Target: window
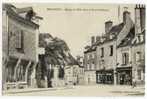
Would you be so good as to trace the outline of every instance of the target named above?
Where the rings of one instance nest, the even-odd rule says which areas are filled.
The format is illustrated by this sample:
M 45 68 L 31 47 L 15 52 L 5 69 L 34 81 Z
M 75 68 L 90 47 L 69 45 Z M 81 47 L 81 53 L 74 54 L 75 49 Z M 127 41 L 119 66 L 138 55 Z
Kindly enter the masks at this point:
M 92 62 L 91 65 L 91 70 L 94 70 L 95 68 L 94 62 Z
M 138 37 L 138 42 L 141 42 L 141 38 L 139 34 Z
M 141 52 L 137 52 L 136 55 L 136 62 L 140 61 L 141 59 Z
M 23 52 L 24 48 L 24 33 L 22 29 L 21 31 L 19 31 L 16 35 L 16 40 L 15 47 L 18 51 Z
M 87 70 L 89 70 L 89 62 L 87 65 Z
M 113 56 L 113 45 L 111 45 L 110 48 L 110 56 Z
M 138 80 L 141 80 L 141 70 L 138 70 Z
M 87 55 L 87 60 L 91 59 L 90 58 L 90 55 Z
M 95 54 L 92 54 L 92 59 L 96 58 L 95 57 Z
M 123 58 L 122 63 L 125 65 L 129 63 L 129 54 L 127 53 L 123 53 L 122 56 L 122 60 Z
M 104 57 L 104 48 L 101 48 L 101 57 Z

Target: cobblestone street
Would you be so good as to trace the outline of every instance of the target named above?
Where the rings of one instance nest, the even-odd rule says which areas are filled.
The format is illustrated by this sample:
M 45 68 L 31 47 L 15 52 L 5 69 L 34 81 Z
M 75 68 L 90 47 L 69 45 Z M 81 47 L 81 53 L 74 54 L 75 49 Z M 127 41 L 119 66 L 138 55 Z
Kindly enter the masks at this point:
M 130 86 L 122 86 L 116 85 L 118 86 L 110 85 L 90 85 L 88 86 L 77 86 L 66 88 L 61 88 L 55 89 L 57 88 L 51 89 L 35 89 L 38 91 L 33 91 L 32 89 L 32 92 L 25 90 L 27 91 L 21 92 L 17 91 L 17 93 L 15 89 L 15 92 L 9 93 L 5 92 L 4 95 L 12 95 L 21 96 L 25 95 L 32 96 L 37 96 L 35 95 L 40 96 L 137 96 L 135 95 L 139 96 L 143 96 L 144 94 L 144 89 L 146 89 L 142 86 L 138 86 L 140 87 L 133 88 Z

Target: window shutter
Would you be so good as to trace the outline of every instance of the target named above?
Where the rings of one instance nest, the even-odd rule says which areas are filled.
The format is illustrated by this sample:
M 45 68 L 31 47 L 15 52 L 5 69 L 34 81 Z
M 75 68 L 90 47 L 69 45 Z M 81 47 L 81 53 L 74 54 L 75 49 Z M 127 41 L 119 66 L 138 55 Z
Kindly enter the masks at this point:
M 19 46 L 20 40 L 20 31 L 17 31 L 15 34 L 16 39 L 15 40 L 15 48 L 20 48 L 20 44 Z
M 15 48 L 20 49 L 24 50 L 23 49 L 23 45 L 24 47 L 23 42 L 24 39 L 23 38 L 24 34 L 23 36 L 23 31 L 21 29 L 19 32 L 18 30 L 15 36 L 16 37 L 15 42 Z
M 24 47 L 24 34 L 23 30 L 21 30 L 20 37 L 20 48 L 23 49 Z

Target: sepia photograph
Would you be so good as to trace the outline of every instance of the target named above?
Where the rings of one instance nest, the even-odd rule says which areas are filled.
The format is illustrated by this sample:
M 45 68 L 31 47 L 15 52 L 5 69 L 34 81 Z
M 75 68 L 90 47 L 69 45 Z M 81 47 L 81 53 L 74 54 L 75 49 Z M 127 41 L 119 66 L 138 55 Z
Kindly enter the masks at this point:
M 14 3 L 2 3 L 2 95 L 5 96 L 85 96 L 101 97 L 104 96 L 111 97 L 120 96 L 130 96 L 137 97 L 135 96 L 143 97 L 145 94 L 145 29 L 146 27 L 145 20 L 146 4 L 115 4 L 109 3 L 105 4 L 97 3 Z

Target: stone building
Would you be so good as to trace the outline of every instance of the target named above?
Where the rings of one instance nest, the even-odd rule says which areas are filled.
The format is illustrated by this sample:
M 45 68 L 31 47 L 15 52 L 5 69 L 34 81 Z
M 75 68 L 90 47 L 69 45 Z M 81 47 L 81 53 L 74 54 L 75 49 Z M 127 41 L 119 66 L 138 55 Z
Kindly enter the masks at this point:
M 35 13 L 32 8 L 32 7 L 21 8 L 17 8 L 14 6 L 10 4 L 3 4 L 3 17 L 2 15 L 3 21 L 3 34 L 2 32 L 3 40 L 3 59 L 7 59 L 7 61 L 3 66 L 3 87 L 8 88 L 22 88 L 30 86 L 32 87 L 36 87 L 35 72 L 35 68 L 37 64 L 38 60 L 38 51 L 37 53 L 38 41 L 39 25 L 32 20 L 32 19 L 36 20 Z
M 68 85 L 66 86 L 71 85 L 77 85 L 78 83 L 78 76 L 79 66 L 77 65 L 67 65 L 67 67 L 66 65 L 64 69 L 65 71 L 65 85 Z
M 117 46 L 120 45 L 121 41 L 124 40 L 124 39 L 131 30 L 133 27 L 133 23 L 130 17 L 130 13 L 128 11 L 124 11 L 123 14 L 123 22 L 117 25 L 113 25 L 112 21 L 109 21 L 105 22 L 105 33 L 100 39 L 98 43 L 97 41 L 97 58 L 96 79 L 97 83 L 112 84 L 116 84 L 117 82 L 117 73 L 116 69 L 118 56 L 117 50 Z
M 91 45 L 86 47 L 86 49 L 85 47 L 86 51 L 84 51 L 84 69 L 85 75 L 84 73 L 85 78 L 84 76 L 85 82 L 85 84 L 95 84 L 96 82 L 96 60 L 97 62 L 96 58 L 97 60 L 96 55 L 96 47 L 95 40 L 96 40 L 94 36 L 91 38 Z
M 143 5 L 136 5 L 135 10 L 135 23 L 133 27 L 125 38 L 121 42 L 118 46 L 117 49 L 117 55 L 118 59 L 117 62 L 118 62 L 116 70 L 117 72 L 117 83 L 120 84 L 125 84 L 129 85 L 132 84 L 132 80 L 135 79 L 135 82 L 136 80 L 137 84 L 141 84 L 144 83 L 145 65 L 145 31 L 145 6 Z
M 135 10 L 135 36 L 132 42 L 132 63 L 133 67 L 132 70 L 132 74 L 133 80 L 134 78 L 137 83 L 138 84 L 144 84 L 145 82 L 145 12 L 146 8 L 145 10 L 145 5 L 136 5 Z
M 135 29 L 133 26 L 128 34 L 117 47 L 117 63 L 116 72 L 117 76 L 116 74 L 117 78 L 117 84 L 129 85 L 132 84 L 132 65 L 133 67 L 132 62 L 132 50 L 131 43 L 135 35 L 134 30 Z
M 83 85 L 84 83 L 84 63 L 83 65 L 84 60 L 83 56 L 77 56 L 77 61 L 79 66 L 78 71 L 78 79 L 77 84 Z
M 132 43 L 133 42 L 137 42 L 133 39 L 136 38 L 136 32 L 135 34 L 136 29 L 135 25 L 131 18 L 130 15 L 131 13 L 127 11 L 124 11 L 123 14 L 123 22 L 122 22 L 119 24 L 113 26 L 113 22 L 111 21 L 109 21 L 105 22 L 105 32 L 102 36 L 98 37 L 96 41 L 93 43 L 94 40 L 92 38 L 92 44 L 84 53 L 84 61 L 85 77 L 87 78 L 85 82 L 87 83 L 90 81 L 90 77 L 92 79 L 94 83 L 113 84 L 126 84 L 130 85 L 132 82 L 132 77 L 135 73 L 132 72 L 132 68 L 134 68 L 134 63 L 132 60 L 132 58 L 134 54 L 134 50 L 138 48 L 134 46 L 133 48 Z M 143 75 L 143 64 L 142 66 L 141 73 L 139 74 Z M 145 19 L 144 15 L 141 15 L 143 19 L 144 17 Z M 143 10 L 141 10 L 141 13 L 144 13 Z M 89 67 L 89 64 L 93 64 L 92 63 L 96 65 L 90 65 Z M 92 55 L 96 57 L 94 57 L 92 59 Z M 143 48 L 142 46 L 142 51 L 144 51 Z M 144 20 L 138 22 L 138 23 L 143 21 Z M 144 25 L 140 25 L 142 26 L 144 27 Z M 144 29 L 142 31 L 146 29 L 142 28 Z M 142 45 L 140 44 L 139 44 L 140 46 Z

